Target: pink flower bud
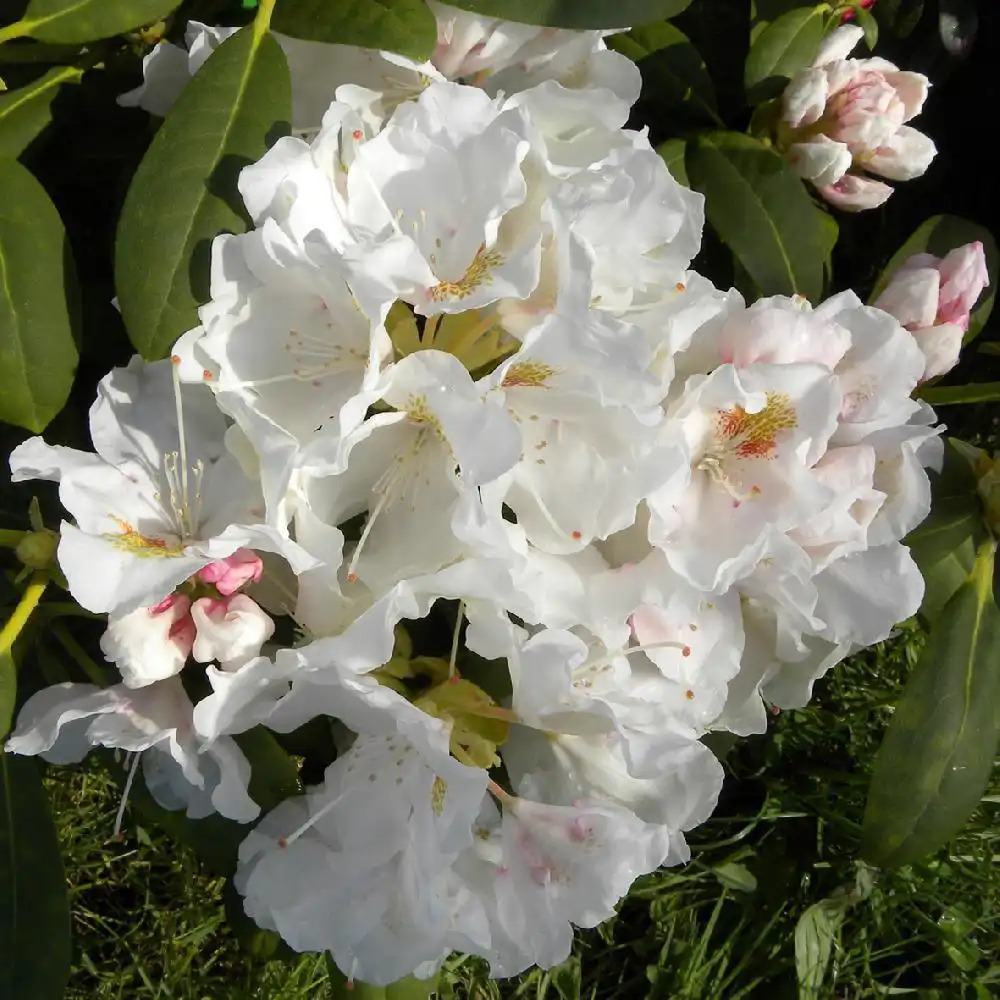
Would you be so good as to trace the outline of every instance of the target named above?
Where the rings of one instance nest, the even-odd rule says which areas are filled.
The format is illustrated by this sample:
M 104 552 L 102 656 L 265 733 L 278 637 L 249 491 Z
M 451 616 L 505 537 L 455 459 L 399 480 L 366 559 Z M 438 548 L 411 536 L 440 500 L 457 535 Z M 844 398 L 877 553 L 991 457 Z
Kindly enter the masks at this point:
M 927 361 L 923 381 L 948 372 L 957 362 L 964 334 L 968 328 L 971 312 L 983 290 L 990 283 L 983 245 L 977 241 L 953 250 L 942 259 L 928 253 L 911 256 L 896 272 L 875 303 L 876 307 L 890 314 L 913 334 Z
M 226 558 L 212 563 L 204 567 L 198 572 L 198 576 L 202 581 L 215 585 L 221 595 L 230 596 L 249 582 L 258 582 L 261 578 L 263 570 L 262 560 L 250 549 L 242 548 Z

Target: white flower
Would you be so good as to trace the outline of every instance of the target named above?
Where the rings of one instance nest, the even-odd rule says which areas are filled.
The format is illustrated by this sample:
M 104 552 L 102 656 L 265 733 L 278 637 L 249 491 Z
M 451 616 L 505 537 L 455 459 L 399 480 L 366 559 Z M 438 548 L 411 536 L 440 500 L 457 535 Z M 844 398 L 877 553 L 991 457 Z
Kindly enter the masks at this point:
M 105 746 L 143 755 L 144 768 L 153 768 L 157 780 L 148 782 L 150 790 L 164 808 L 185 808 L 192 819 L 215 812 L 244 823 L 256 818 L 260 810 L 247 793 L 250 765 L 235 742 L 225 736 L 208 743 L 200 738 L 192 726 L 192 706 L 178 678 L 174 677 L 131 690 L 120 685 L 103 689 L 87 684 L 64 683 L 47 687 L 30 698 L 20 712 L 15 730 L 5 745 L 8 752 L 39 756 L 53 764 L 77 763 L 94 746 Z
M 13 480 L 48 479 L 60 483 L 60 499 L 77 523 L 62 525 L 58 559 L 75 598 L 87 610 L 123 615 L 138 608 L 155 605 L 201 568 L 244 547 L 282 552 L 303 567 L 311 562 L 300 549 L 260 523 L 264 513 L 258 485 L 247 479 L 224 445 L 225 423 L 207 387 L 178 385 L 170 360 L 145 365 L 138 357 L 127 368 L 115 370 L 100 383 L 98 399 L 90 413 L 91 434 L 97 455 L 49 445 L 33 437 L 15 449 L 10 458 Z

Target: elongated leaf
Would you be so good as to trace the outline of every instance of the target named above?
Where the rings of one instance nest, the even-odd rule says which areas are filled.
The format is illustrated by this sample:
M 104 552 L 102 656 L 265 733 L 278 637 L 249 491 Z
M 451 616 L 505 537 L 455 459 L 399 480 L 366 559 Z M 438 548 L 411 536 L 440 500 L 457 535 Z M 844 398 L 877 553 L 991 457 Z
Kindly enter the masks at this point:
M 798 293 L 816 302 L 823 294 L 824 263 L 828 256 L 828 233 L 801 180 L 786 165 L 780 155 L 751 137 L 733 132 L 704 133 L 687 144 L 686 166 L 692 187 L 706 195 L 706 211 L 710 224 L 739 260 L 764 295 Z
M 929 387 L 920 391 L 920 398 L 934 406 L 995 402 L 1000 400 L 1000 382 L 983 382 L 957 386 L 937 386 Z
M 80 43 L 121 34 L 161 19 L 179 5 L 180 0 L 31 0 L 22 20 L 22 33 L 44 42 L 59 43 Z
M 660 111 L 679 111 L 693 118 L 721 125 L 713 85 L 702 57 L 685 34 L 667 21 L 634 29 L 626 34 L 612 36 L 608 41 L 610 46 L 637 63 L 642 75 L 642 96 Z
M 919 22 L 923 12 L 924 0 L 881 0 L 874 7 L 875 16 L 879 23 L 897 37 L 905 37 L 910 34 Z
M 997 744 L 997 703 L 1000 692 L 1000 613 L 993 598 L 994 543 L 988 542 L 979 549 L 972 574 L 951 598 L 936 622 L 895 712 L 876 759 L 863 826 L 862 857 L 878 865 L 893 866 L 911 863 L 944 844 L 960 830 L 984 794 Z
M 83 71 L 73 66 L 64 66 L 51 69 L 38 79 L 27 85 L 11 92 L 0 94 L 0 157 L 16 158 L 41 131 L 47 126 L 51 119 L 51 106 L 62 84 L 76 82 L 83 76 Z
M 670 139 L 658 146 L 656 150 L 663 160 L 674 179 L 685 186 L 690 187 L 685 165 L 686 145 L 686 140 L 678 138 Z
M 833 948 L 847 912 L 847 905 L 837 900 L 824 899 L 807 908 L 797 923 L 794 936 L 795 962 L 800 1000 L 817 1000 L 821 997 Z
M 303 39 L 390 50 L 420 61 L 428 59 L 433 53 L 438 37 L 435 17 L 424 0 L 288 0 L 280 0 L 276 7 L 272 23 L 275 30 Z
M 880 275 L 870 298 L 871 303 L 875 302 L 895 273 L 907 259 L 916 254 L 929 253 L 942 258 L 953 249 L 975 241 L 982 242 L 986 256 L 990 284 L 983 292 L 970 317 L 969 327 L 964 339 L 966 343 L 977 336 L 989 318 L 995 298 L 997 281 L 1000 274 L 1000 253 L 993 235 L 984 227 L 958 216 L 938 215 L 928 219 L 913 233 L 893 256 Z
M 782 90 L 790 77 L 798 70 L 811 64 L 816 55 L 824 32 L 825 14 L 822 7 L 798 7 L 783 14 L 767 25 L 752 42 L 744 67 L 744 82 L 750 102 L 756 104 L 773 97 Z
M 691 0 L 454 0 L 453 6 L 484 15 L 532 24 L 576 29 L 624 27 L 647 24 L 676 16 L 690 5 Z
M 120 217 L 115 250 L 115 275 L 120 307 L 133 345 L 149 360 L 165 356 L 178 336 L 197 323 L 197 306 L 208 298 L 210 245 L 219 232 L 244 232 L 248 221 L 242 211 L 236 186 L 239 169 L 262 156 L 277 124 L 290 120 L 290 83 L 284 55 L 274 38 L 249 26 L 225 41 L 187 86 L 154 139 L 134 177 Z
M 68 979 L 71 959 L 69 906 L 59 847 L 36 761 L 0 752 L 0 957 L 0 1000 L 61 1000 Z
M 0 744 L 10 731 L 16 698 L 17 686 L 17 679 L 15 662 L 10 652 L 2 652 L 0 656 Z
M 23 166 L 13 160 L 0 162 L 0 365 L 3 387 L 0 396 L 0 419 L 39 433 L 62 408 L 69 393 L 78 361 L 73 332 L 76 319 L 76 277 L 62 222 L 43 188 Z

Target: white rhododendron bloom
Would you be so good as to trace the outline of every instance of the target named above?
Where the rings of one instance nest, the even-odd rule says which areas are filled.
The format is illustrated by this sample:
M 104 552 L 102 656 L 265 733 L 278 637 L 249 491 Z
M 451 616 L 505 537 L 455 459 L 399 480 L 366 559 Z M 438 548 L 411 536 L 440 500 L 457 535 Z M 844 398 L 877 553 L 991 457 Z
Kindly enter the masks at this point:
M 378 984 L 434 973 L 452 950 L 484 956 L 496 977 L 566 959 L 574 930 L 607 919 L 637 876 L 690 859 L 687 835 L 713 814 L 724 778 L 706 735 L 765 732 L 768 708 L 804 706 L 817 679 L 849 653 L 882 639 L 920 606 L 924 584 L 903 540 L 930 511 L 928 472 L 943 454 L 935 415 L 913 392 L 942 368 L 944 329 L 963 331 L 986 278 L 980 247 L 908 262 L 872 308 L 847 291 L 820 303 L 775 295 L 750 304 L 691 270 L 704 225 L 703 197 L 678 184 L 643 132 L 625 127 L 640 86 L 635 66 L 605 46 L 604 33 L 544 29 L 482 17 L 433 2 L 439 45 L 425 65 L 383 53 L 281 39 L 292 69 L 296 134 L 280 139 L 238 179 L 252 229 L 214 240 L 210 297 L 168 360 L 116 369 L 103 380 L 90 417 L 94 454 L 27 440 L 10 458 L 15 480 L 54 479 L 67 512 L 57 555 L 73 598 L 109 620 L 100 646 L 121 683 L 44 688 L 24 705 L 7 750 L 75 762 L 94 745 L 126 750 L 161 805 L 250 822 L 260 811 L 247 793 L 251 767 L 234 739 L 260 725 L 285 738 L 320 718 L 331 750 L 301 788 L 246 831 L 235 880 L 249 916 L 299 950 L 327 951 L 347 976 Z M 854 210 L 880 202 L 890 190 L 867 174 L 903 179 L 925 170 L 934 146 L 905 124 L 922 106 L 927 81 L 878 60 L 848 61 L 856 29 L 833 33 L 815 65 L 796 76 L 783 100 L 791 158 L 828 201 Z M 228 30 L 189 25 L 187 53 L 164 43 L 147 58 L 144 88 L 122 99 L 162 113 Z
M 865 35 L 861 26 L 842 25 L 824 41 L 812 67 L 797 72 L 782 95 L 782 135 L 787 144 L 787 159 L 802 177 L 811 182 L 823 198 L 835 207 L 854 212 L 878 207 L 891 195 L 893 188 L 877 178 L 901 181 L 919 177 L 926 171 L 937 151 L 931 139 L 906 123 L 921 112 L 930 82 L 922 74 L 902 71 L 882 58 L 851 59 L 847 57 Z

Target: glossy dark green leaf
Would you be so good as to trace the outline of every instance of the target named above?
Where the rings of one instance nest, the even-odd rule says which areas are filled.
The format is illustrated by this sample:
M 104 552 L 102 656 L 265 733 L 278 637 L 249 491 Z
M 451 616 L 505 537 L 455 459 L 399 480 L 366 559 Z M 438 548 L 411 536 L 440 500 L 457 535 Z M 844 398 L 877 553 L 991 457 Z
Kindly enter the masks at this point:
M 679 138 L 675 138 L 666 141 L 656 148 L 657 153 L 661 156 L 674 179 L 685 186 L 690 187 L 685 165 L 686 145 L 686 140 Z
M 16 90 L 0 94 L 0 157 L 16 158 L 51 121 L 51 105 L 63 84 L 76 82 L 84 75 L 81 69 L 71 66 L 61 66 L 52 68 L 36 80 Z
M 980 501 L 977 495 L 977 480 L 972 467 L 975 457 L 964 454 L 969 446 L 959 440 L 950 438 L 945 441 L 944 461 L 940 472 L 931 472 L 932 508 L 930 514 L 905 540 L 925 580 L 925 592 L 919 613 L 930 623 L 938 617 L 950 598 L 967 579 L 972 569 L 976 551 L 986 536 Z
M 750 102 L 754 104 L 774 96 L 782 90 L 790 77 L 798 70 L 811 64 L 816 55 L 824 33 L 825 11 L 819 6 L 796 8 L 781 15 L 765 27 L 752 42 L 744 67 L 744 82 Z
M 208 298 L 210 250 L 213 238 L 221 232 L 243 232 L 247 226 L 236 186 L 239 169 L 263 156 L 269 139 L 285 128 L 290 118 L 290 83 L 284 55 L 274 37 L 249 25 L 223 43 L 191 81 L 157 133 L 131 183 L 119 221 L 115 250 L 115 278 L 121 311 L 132 343 L 144 357 L 151 360 L 165 356 L 178 337 L 197 323 L 197 306 Z
M 706 212 L 710 225 L 738 259 L 764 295 L 798 293 L 815 302 L 823 296 L 824 260 L 828 257 L 829 231 L 802 183 L 777 152 L 747 135 L 731 132 L 703 133 L 688 143 L 685 164 L 692 187 L 706 195 Z
M 69 977 L 71 956 L 69 905 L 59 846 L 36 761 L 27 758 L 0 752 L 0 957 L 0 1000 L 61 1000 Z
M 691 0 L 454 0 L 453 6 L 488 16 L 538 25 L 578 29 L 624 27 L 648 24 L 676 16 L 690 6 Z
M 420 61 L 428 59 L 433 53 L 437 38 L 436 19 L 424 0 L 286 0 L 279 0 L 271 22 L 275 30 L 306 40 L 355 45 L 392 51 Z
M 664 21 L 634 29 L 626 34 L 611 36 L 608 40 L 609 46 L 636 62 L 642 75 L 642 97 L 661 112 L 679 111 L 695 119 L 721 125 L 713 85 L 702 57 L 685 34 L 668 22 Z
M 896 709 L 875 761 L 862 832 L 862 857 L 874 864 L 893 867 L 914 862 L 941 846 L 958 833 L 985 792 L 997 744 L 997 704 L 1000 693 L 1000 614 L 993 596 L 994 542 L 981 545 L 971 574 L 951 598 L 936 621 Z
M 31 0 L 21 22 L 21 33 L 45 42 L 58 43 L 80 43 L 121 34 L 163 18 L 180 4 L 180 0 Z
M 0 419 L 39 433 L 66 403 L 76 369 L 77 353 L 74 337 L 77 299 L 76 275 L 62 222 L 44 189 L 24 167 L 14 160 L 0 161 L 0 363 L 3 386 L 0 396 Z
M 859 5 L 854 8 L 856 24 L 864 30 L 864 40 L 869 51 L 873 51 L 877 45 L 879 32 L 878 23 L 869 10 Z
M 934 406 L 969 404 L 1000 401 L 1000 382 L 984 382 L 955 386 L 934 386 L 926 388 L 920 391 L 920 398 Z
M 944 258 L 951 250 L 975 241 L 982 243 L 985 252 L 990 281 L 989 286 L 984 290 L 971 314 L 969 327 L 964 339 L 966 343 L 978 335 L 989 318 L 993 306 L 1000 267 L 1000 255 L 995 238 L 985 227 L 960 217 L 951 215 L 937 215 L 926 220 L 906 241 L 892 257 L 880 275 L 869 300 L 874 303 L 896 272 L 911 256 L 921 253 L 928 253 Z

